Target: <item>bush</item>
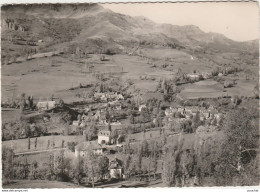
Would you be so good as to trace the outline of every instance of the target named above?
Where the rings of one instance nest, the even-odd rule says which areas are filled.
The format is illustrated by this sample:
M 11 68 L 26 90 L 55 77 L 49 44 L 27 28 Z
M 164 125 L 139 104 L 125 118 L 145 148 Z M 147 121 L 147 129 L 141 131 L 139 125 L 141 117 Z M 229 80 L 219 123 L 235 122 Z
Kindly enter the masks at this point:
M 67 148 L 73 152 L 75 152 L 75 146 L 79 143 L 77 142 L 67 142 Z

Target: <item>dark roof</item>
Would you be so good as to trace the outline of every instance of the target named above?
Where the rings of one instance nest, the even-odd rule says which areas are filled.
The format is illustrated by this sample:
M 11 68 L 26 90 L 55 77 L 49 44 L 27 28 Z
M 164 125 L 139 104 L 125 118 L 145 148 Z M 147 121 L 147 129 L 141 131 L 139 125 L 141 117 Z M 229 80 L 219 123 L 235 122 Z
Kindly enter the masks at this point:
M 116 158 L 111 161 L 110 162 L 110 169 L 118 169 L 122 168 L 123 163 L 122 162 L 122 161 L 117 158 Z

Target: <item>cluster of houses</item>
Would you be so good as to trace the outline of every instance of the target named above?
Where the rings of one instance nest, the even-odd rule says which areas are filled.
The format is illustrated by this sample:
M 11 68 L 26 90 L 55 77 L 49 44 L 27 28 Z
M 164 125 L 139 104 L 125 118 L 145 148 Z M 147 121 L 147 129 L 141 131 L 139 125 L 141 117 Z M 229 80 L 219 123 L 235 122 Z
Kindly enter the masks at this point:
M 200 78 L 207 79 L 211 77 L 211 74 L 208 72 L 200 72 L 202 73 L 198 72 L 196 73 L 188 73 L 187 76 L 188 77 L 192 80 L 196 80 L 194 81 L 198 80 L 202 79 Z
M 108 92 L 110 93 L 95 93 L 94 96 L 95 99 L 99 99 L 104 102 L 113 101 L 124 100 L 123 94 L 122 96 L 120 93 L 114 92 L 116 93 L 110 92 L 112 93 Z
M 87 141 L 80 143 L 79 144 L 75 146 L 75 156 L 78 157 L 85 157 L 90 153 L 92 152 L 96 155 L 104 155 L 108 156 L 111 154 L 115 154 L 116 152 L 116 147 L 118 147 L 118 142 L 119 144 L 122 140 L 122 136 L 119 135 L 115 142 L 111 137 L 111 133 L 112 133 L 111 129 L 107 129 L 103 130 L 100 130 L 98 134 L 98 140 L 96 141 Z M 124 178 L 123 169 L 123 164 L 121 160 L 117 158 L 112 155 L 112 159 L 110 159 L 109 167 L 110 177 L 111 178 L 115 178 L 119 179 L 120 178 Z M 109 144 L 114 144 L 117 143 L 117 145 L 111 145 Z
M 202 121 L 209 119 L 213 120 L 215 119 L 217 123 L 219 122 L 222 114 L 218 112 L 218 110 L 212 106 L 210 106 L 207 110 L 205 107 L 192 106 L 188 106 L 184 107 L 171 107 L 165 110 L 165 113 L 166 117 L 171 118 L 177 117 L 173 115 L 177 113 L 180 114 L 179 118 L 186 119 L 190 119 L 198 113 L 199 113 L 200 119 Z

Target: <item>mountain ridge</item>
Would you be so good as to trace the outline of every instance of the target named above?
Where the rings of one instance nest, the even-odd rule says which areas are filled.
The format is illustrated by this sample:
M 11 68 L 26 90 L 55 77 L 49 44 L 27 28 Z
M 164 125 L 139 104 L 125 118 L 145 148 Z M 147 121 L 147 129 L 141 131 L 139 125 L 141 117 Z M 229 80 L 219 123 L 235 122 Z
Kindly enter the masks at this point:
M 239 42 L 229 39 L 222 34 L 210 32 L 206 33 L 197 26 L 193 25 L 180 26 L 169 24 L 160 24 L 142 16 L 134 17 L 114 12 L 108 9 L 104 9 L 101 5 L 95 4 L 35 4 L 33 5 L 11 5 L 3 6 L 1 16 L 2 24 L 6 25 L 8 19 L 18 25 L 23 27 L 28 35 L 30 40 L 35 40 L 43 39 L 49 47 L 55 44 L 72 41 L 81 44 L 85 42 L 89 39 L 97 39 L 107 42 L 112 42 L 119 47 L 128 43 L 130 47 L 137 44 L 167 46 L 173 48 L 201 49 L 205 50 L 209 48 L 216 49 L 220 51 L 249 51 L 258 48 L 257 40 Z M 6 27 L 2 27 L 2 34 L 9 33 L 10 28 Z M 19 32 L 19 35 L 26 36 L 24 35 Z

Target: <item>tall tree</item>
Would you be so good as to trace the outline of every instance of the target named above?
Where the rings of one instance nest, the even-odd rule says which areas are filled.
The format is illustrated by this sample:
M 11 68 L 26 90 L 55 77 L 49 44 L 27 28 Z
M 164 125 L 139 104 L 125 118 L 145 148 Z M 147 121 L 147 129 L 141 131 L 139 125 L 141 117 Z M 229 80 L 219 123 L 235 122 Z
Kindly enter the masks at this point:
M 11 179 L 13 179 L 14 173 L 13 175 L 14 167 L 14 161 L 12 160 L 14 160 L 13 156 L 14 158 L 14 153 L 12 149 L 5 147 L 3 147 L 2 150 L 2 171 L 3 181 Z
M 36 136 L 34 146 L 36 150 L 37 148 L 37 138 Z
M 28 139 L 28 150 L 30 150 L 30 144 L 31 146 L 30 138 L 29 136 Z
M 105 156 L 99 156 L 98 159 L 98 171 L 97 171 L 99 176 L 103 179 L 104 179 L 109 170 L 109 159 Z
M 125 174 L 127 178 L 130 176 L 131 171 L 130 166 L 133 160 L 132 159 L 131 155 L 128 154 L 125 158 L 123 163 L 124 169 Z
M 195 132 L 197 128 L 201 125 L 200 117 L 200 113 L 197 111 L 192 120 L 192 128 L 193 132 Z

